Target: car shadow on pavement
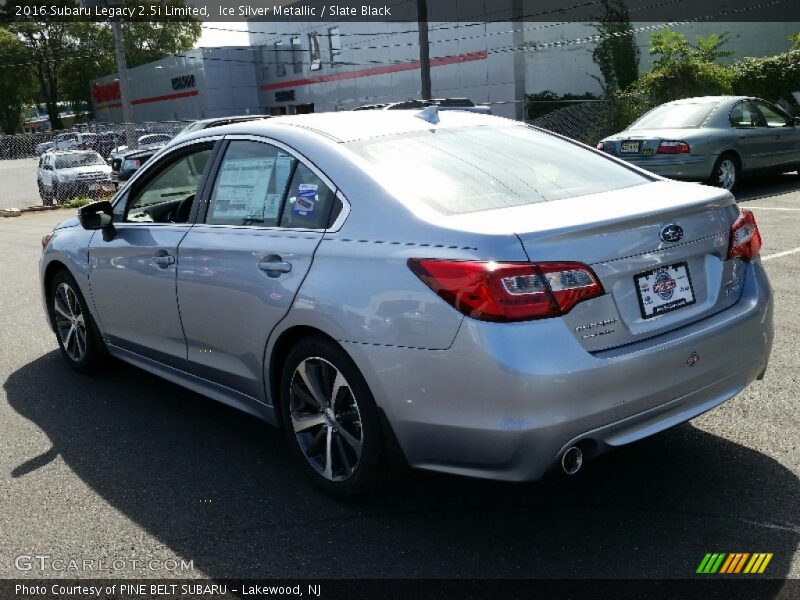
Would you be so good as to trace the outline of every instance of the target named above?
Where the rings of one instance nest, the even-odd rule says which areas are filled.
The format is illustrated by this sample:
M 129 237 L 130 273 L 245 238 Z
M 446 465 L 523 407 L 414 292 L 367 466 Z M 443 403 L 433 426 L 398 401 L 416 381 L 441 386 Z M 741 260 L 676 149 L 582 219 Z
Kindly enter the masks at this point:
M 743 179 L 734 194 L 736 198 L 737 202 L 746 202 L 777 195 L 800 191 L 800 174 L 794 173 L 785 173 L 777 175 L 773 174 L 769 175 L 756 175 Z
M 50 468 L 56 456 L 113 507 L 210 577 L 534 578 L 692 577 L 705 552 L 774 552 L 766 577 L 785 577 L 798 544 L 797 510 L 800 487 L 796 476 L 772 458 L 687 424 L 598 458 L 573 478 L 559 475 L 531 484 L 496 483 L 420 472 L 397 475 L 373 495 L 352 504 L 335 501 L 316 490 L 289 455 L 283 433 L 241 413 L 119 362 L 97 377 L 74 374 L 54 351 L 16 370 L 4 384 L 10 406 L 45 432 L 53 445 L 5 474 L 11 487 L 36 470 Z

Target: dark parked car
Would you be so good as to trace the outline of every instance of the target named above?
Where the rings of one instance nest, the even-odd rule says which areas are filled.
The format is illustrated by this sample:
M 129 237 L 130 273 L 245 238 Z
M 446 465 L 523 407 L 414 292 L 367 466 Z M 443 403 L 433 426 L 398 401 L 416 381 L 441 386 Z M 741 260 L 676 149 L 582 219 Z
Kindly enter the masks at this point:
M 143 150 L 134 151 L 114 161 L 119 160 L 120 164 L 118 172 L 112 172 L 112 178 L 116 183 L 118 187 L 122 185 L 143 165 L 154 155 L 164 146 L 154 147 Z
M 166 144 L 161 144 L 156 146 L 150 146 L 144 149 L 137 149 L 114 156 L 111 161 L 111 179 L 117 187 L 121 186 L 140 167 L 151 157 L 161 149 Z

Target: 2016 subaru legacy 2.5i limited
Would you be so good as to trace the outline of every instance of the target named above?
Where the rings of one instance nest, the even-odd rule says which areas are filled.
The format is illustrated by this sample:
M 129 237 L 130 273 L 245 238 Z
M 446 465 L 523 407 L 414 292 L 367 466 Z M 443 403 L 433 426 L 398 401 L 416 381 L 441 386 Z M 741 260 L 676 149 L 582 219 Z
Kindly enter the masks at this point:
M 773 338 L 771 289 L 759 258 L 761 239 L 752 213 L 739 209 L 729 191 L 662 179 L 594 149 L 506 119 L 453 111 L 438 113 L 435 107 L 419 111 L 366 111 L 282 117 L 204 130 L 175 140 L 138 171 L 110 202 L 92 204 L 44 238 L 41 279 L 47 311 L 65 359 L 78 371 L 91 371 L 106 353 L 283 427 L 304 470 L 326 489 L 346 495 L 366 489 L 383 471 L 385 457 L 400 457 L 413 467 L 502 480 L 535 480 L 556 466 L 573 473 L 591 455 L 638 440 L 701 414 L 734 396 L 765 372 Z

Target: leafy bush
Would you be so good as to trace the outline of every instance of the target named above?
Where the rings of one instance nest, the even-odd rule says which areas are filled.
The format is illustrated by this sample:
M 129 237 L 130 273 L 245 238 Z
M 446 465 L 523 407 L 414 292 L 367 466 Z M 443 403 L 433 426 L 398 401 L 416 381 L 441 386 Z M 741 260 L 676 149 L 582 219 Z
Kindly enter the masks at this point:
M 773 102 L 782 98 L 797 106 L 791 94 L 800 90 L 800 47 L 785 53 L 773 56 L 757 58 L 747 58 L 732 65 L 730 69 L 732 77 L 732 92 L 738 94 L 756 96 Z M 792 37 L 797 37 L 800 43 L 800 35 Z

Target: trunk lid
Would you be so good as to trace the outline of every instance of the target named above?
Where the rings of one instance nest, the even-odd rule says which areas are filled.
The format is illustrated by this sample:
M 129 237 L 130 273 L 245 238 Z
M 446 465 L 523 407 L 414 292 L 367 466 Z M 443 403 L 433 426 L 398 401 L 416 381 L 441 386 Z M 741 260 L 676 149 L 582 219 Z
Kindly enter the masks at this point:
M 642 130 L 624 131 L 604 141 L 604 150 L 611 154 L 624 158 L 631 157 L 644 157 L 655 156 L 661 141 L 685 141 L 686 136 L 696 130 L 690 129 L 646 129 Z
M 579 261 L 591 267 L 604 287 L 605 295 L 578 304 L 563 319 L 582 346 L 589 351 L 599 351 L 635 342 L 685 325 L 720 311 L 735 303 L 741 294 L 744 266 L 741 260 L 726 260 L 731 226 L 738 215 L 738 208 L 732 196 L 725 190 L 666 180 L 605 193 L 469 215 L 485 231 L 514 230 L 531 261 Z M 660 235 L 668 227 L 674 235 L 680 227 L 680 239 L 665 242 Z

